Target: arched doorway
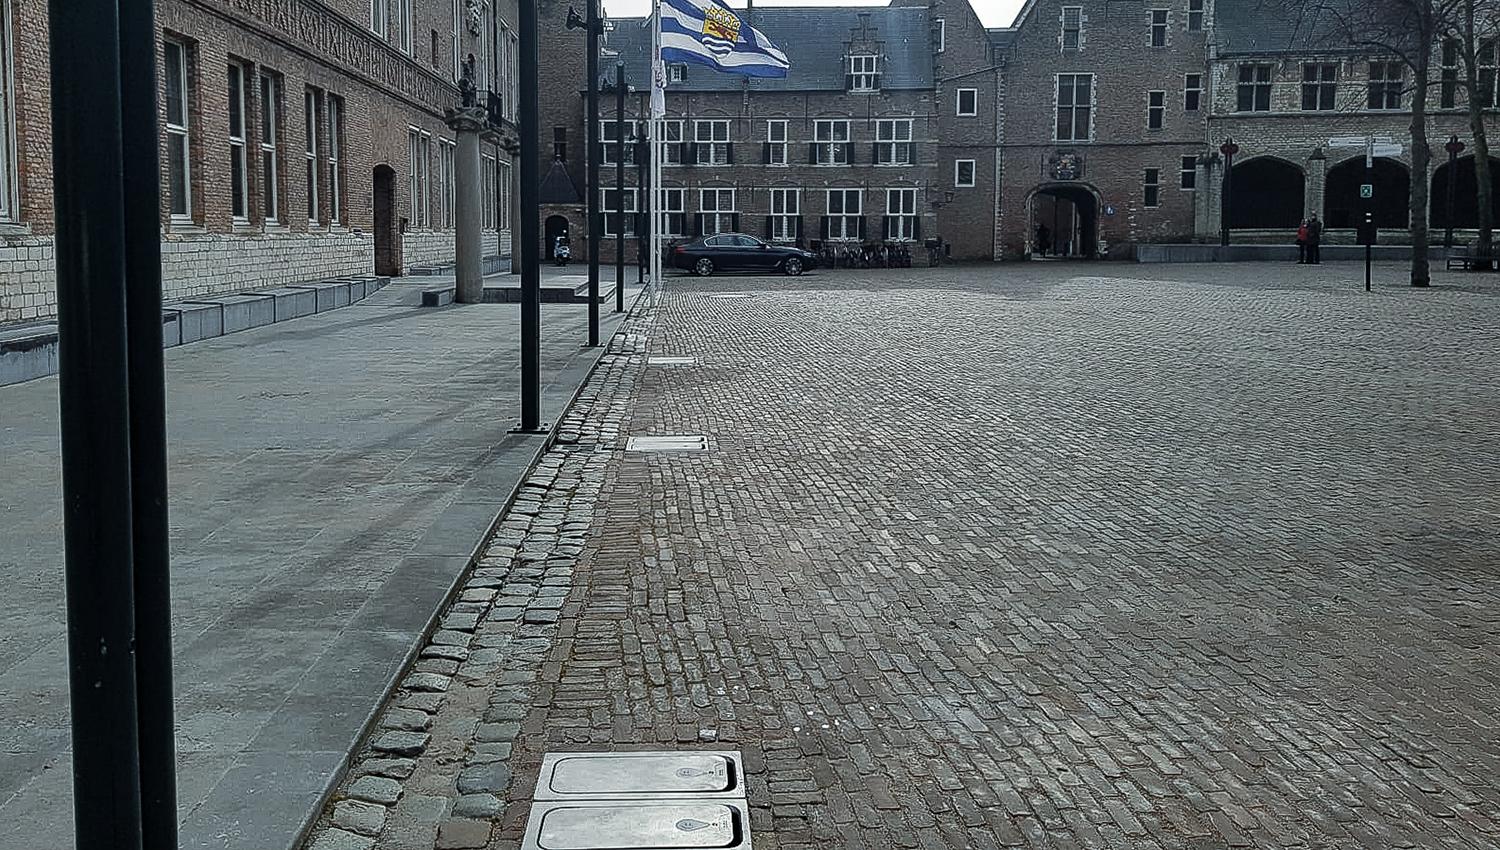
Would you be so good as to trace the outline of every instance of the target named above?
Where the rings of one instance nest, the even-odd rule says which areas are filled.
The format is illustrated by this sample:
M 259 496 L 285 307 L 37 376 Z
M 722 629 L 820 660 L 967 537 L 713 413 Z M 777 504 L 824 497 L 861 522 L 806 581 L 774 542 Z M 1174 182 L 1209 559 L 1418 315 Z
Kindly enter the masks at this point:
M 1326 181 L 1325 210 L 1326 225 L 1331 228 L 1355 228 L 1362 222 L 1366 202 L 1361 197 L 1361 186 L 1366 183 L 1365 161 L 1362 156 L 1346 161 L 1329 170 Z M 1398 161 L 1386 158 L 1375 158 L 1373 170 L 1374 197 L 1370 201 L 1376 227 L 1403 230 L 1409 228 L 1410 182 L 1408 168 Z
M 375 274 L 385 276 L 400 276 L 402 272 L 402 256 L 396 219 L 395 174 L 389 166 L 379 165 L 374 168 L 373 215 L 374 256 Z
M 1258 157 L 1235 165 L 1233 169 L 1230 226 L 1234 229 L 1278 229 L 1295 231 L 1305 216 L 1305 177 L 1301 168 L 1287 161 L 1271 157 Z
M 1454 183 L 1453 226 L 1457 229 L 1476 229 L 1478 225 L 1478 184 L 1475 166 L 1475 160 L 1472 156 L 1459 159 L 1455 168 L 1445 162 L 1434 174 L 1431 195 L 1431 220 L 1433 228 L 1444 229 L 1448 226 L 1448 201 L 1450 170 L 1452 170 Z M 1491 220 L 1500 219 L 1500 160 L 1490 158 L 1491 207 L 1497 217 Z
M 1033 256 L 1041 255 L 1038 245 L 1041 228 L 1046 228 L 1049 245 L 1048 256 L 1080 258 L 1093 258 L 1098 252 L 1098 201 L 1096 195 L 1086 187 L 1074 184 L 1059 184 L 1040 187 L 1035 190 L 1029 203 L 1030 223 L 1026 237 Z
M 569 223 L 567 217 L 560 215 L 552 215 L 545 220 L 544 231 L 544 257 L 549 260 L 553 258 L 557 237 L 569 235 Z

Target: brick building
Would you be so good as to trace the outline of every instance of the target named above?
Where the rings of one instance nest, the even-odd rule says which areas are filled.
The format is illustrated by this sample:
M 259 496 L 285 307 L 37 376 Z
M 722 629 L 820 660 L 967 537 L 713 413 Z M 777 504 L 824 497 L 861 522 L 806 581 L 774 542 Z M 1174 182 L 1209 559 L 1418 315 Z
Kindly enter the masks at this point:
M 1434 153 L 1428 174 L 1414 179 L 1410 152 L 1412 73 L 1397 57 L 1358 46 L 1325 15 L 1308 12 L 1309 17 L 1223 2 L 1215 14 L 1214 53 L 1209 69 L 1212 92 L 1209 145 L 1214 149 L 1231 136 L 1242 151 L 1234 164 L 1234 203 L 1229 222 L 1243 240 L 1260 238 L 1285 242 L 1302 218 L 1316 213 L 1327 223 L 1335 240 L 1351 240 L 1364 208 L 1359 189 L 1365 182 L 1364 150 L 1329 146 L 1330 139 L 1365 136 L 1383 137 L 1403 146 L 1403 154 L 1375 159 L 1373 211 L 1383 242 L 1403 240 L 1410 225 L 1409 203 L 1412 179 L 1430 180 L 1430 221 L 1434 227 L 1445 226 L 1449 170 L 1442 146 L 1453 135 L 1467 142 L 1471 137 L 1466 93 L 1455 81 L 1462 76 L 1456 44 L 1434 44 L 1434 86 L 1427 94 L 1429 140 Z M 1459 161 L 1454 192 L 1456 226 L 1469 229 L 1477 223 L 1472 155 Z M 1214 205 L 1205 211 L 1205 232 L 1217 232 L 1220 220 L 1217 190 L 1223 163 L 1213 162 Z M 1494 41 L 1481 50 L 1481 73 L 1493 80 L 1497 59 Z
M 453 256 L 453 134 L 443 122 L 444 110 L 458 104 L 461 61 L 473 55 L 478 89 L 496 92 L 503 115 L 513 121 L 515 108 L 515 0 L 159 0 L 158 9 L 164 296 L 177 299 L 352 273 L 397 273 L 409 264 L 446 261 Z M 26 0 L 0 0 L 0 103 L 4 124 L 0 153 L 0 323 L 45 319 L 55 313 L 47 3 Z M 486 245 L 492 254 L 508 247 L 510 159 L 496 144 L 484 145 Z
M 945 240 L 954 259 L 992 258 L 998 178 L 996 157 L 998 72 L 991 60 L 990 37 L 966 1 L 906 2 L 881 7 L 757 8 L 744 15 L 788 54 L 793 69 L 785 79 L 747 79 L 692 64 L 668 67 L 665 185 L 670 238 L 734 229 L 772 240 L 815 246 L 828 242 Z M 543 184 L 544 232 L 550 237 L 566 229 L 577 244 L 584 233 L 584 101 L 581 94 L 547 103 L 541 133 L 555 160 Z M 607 238 L 620 226 L 633 237 L 640 198 L 636 149 L 619 145 L 614 96 L 601 96 L 604 172 L 601 196 Z M 600 70 L 611 79 L 616 62 L 624 61 L 627 80 L 640 88 L 628 96 L 624 121 L 625 138 L 635 137 L 647 107 L 650 30 L 643 19 L 613 21 Z M 582 92 L 583 35 L 546 42 L 550 55 L 542 62 L 559 90 Z M 614 161 L 623 155 L 628 166 L 623 198 L 614 191 Z M 605 238 L 600 256 L 613 258 L 613 239 Z M 560 20 L 565 11 L 558 2 L 548 17 Z M 626 256 L 636 257 L 633 241 Z

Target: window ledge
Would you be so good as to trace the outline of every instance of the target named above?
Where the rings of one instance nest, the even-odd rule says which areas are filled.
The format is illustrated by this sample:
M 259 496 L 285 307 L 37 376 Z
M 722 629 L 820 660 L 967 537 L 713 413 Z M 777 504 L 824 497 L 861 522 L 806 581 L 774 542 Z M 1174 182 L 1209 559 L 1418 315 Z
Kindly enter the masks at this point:
M 0 222 L 0 238 L 7 237 L 22 237 L 32 235 L 30 227 L 24 224 L 11 222 Z

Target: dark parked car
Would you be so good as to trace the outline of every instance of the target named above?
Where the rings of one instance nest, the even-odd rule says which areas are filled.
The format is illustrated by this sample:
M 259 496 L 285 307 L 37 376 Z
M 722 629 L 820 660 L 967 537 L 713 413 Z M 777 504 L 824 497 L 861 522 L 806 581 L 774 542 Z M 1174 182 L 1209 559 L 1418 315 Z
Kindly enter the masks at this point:
M 751 236 L 732 233 L 722 233 L 699 238 L 671 248 L 669 260 L 673 267 L 694 272 L 702 277 L 721 271 L 776 271 L 795 276 L 817 265 L 817 257 L 812 253 L 795 247 L 769 244 Z

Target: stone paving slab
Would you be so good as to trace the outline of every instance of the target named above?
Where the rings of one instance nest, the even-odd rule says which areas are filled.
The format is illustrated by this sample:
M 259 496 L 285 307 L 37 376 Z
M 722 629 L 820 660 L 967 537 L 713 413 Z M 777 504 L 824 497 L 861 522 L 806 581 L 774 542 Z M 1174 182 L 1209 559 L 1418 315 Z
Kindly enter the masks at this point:
M 166 352 L 167 366 L 182 848 L 289 847 L 345 765 L 362 729 L 400 672 L 543 441 L 507 433 L 518 415 L 518 311 L 502 305 L 423 312 L 403 306 L 406 285 L 396 284 L 347 309 L 250 330 Z M 72 847 L 55 377 L 0 389 L 0 516 L 0 574 L 8 590 L 0 601 L 7 627 L 0 635 L 0 818 L 10 826 L 0 837 L 0 849 L 63 850 Z M 583 310 L 562 305 L 543 309 L 544 410 L 554 418 L 574 393 L 599 352 L 579 349 L 586 327 Z

